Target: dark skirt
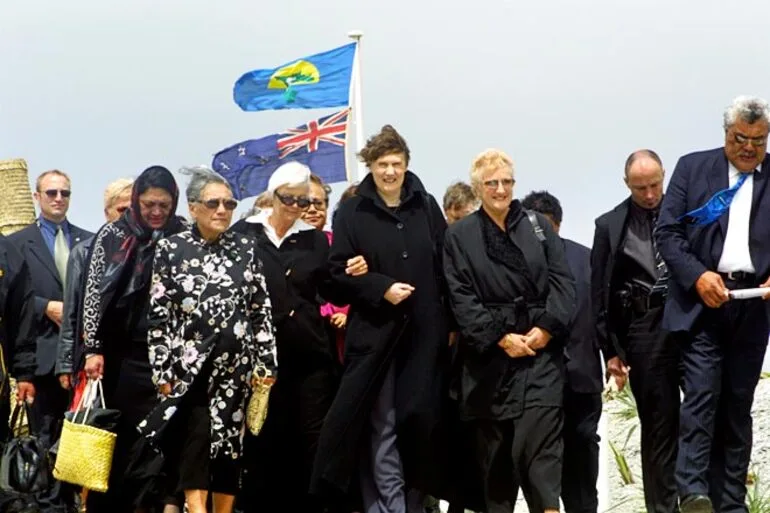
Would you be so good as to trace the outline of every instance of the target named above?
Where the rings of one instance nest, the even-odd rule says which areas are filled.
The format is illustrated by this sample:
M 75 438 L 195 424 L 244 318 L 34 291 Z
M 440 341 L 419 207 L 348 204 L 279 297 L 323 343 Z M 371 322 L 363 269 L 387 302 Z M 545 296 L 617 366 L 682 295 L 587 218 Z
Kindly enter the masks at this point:
M 185 396 L 186 400 L 175 414 L 173 421 L 176 425 L 168 432 L 173 434 L 167 440 L 169 453 L 173 455 L 166 464 L 175 465 L 178 473 L 177 492 L 188 490 L 204 490 L 219 494 L 236 495 L 239 489 L 240 475 L 240 461 L 222 453 L 212 460 L 210 452 L 211 448 L 209 400 L 208 393 L 209 371 L 199 375 Z

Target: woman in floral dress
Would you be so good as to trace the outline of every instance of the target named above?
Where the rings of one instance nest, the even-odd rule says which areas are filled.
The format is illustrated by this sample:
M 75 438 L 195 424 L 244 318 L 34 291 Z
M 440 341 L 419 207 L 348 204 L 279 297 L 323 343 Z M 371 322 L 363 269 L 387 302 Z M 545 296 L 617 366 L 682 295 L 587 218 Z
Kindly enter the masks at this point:
M 160 241 L 155 257 L 149 319 L 149 355 L 155 383 L 164 399 L 139 427 L 141 433 L 166 451 L 167 463 L 175 465 L 190 513 L 205 513 L 209 491 L 212 495 L 215 513 L 231 513 L 239 484 L 242 433 L 245 420 L 245 408 L 255 368 L 264 368 L 275 376 L 277 365 L 270 304 L 254 240 L 249 236 L 227 231 L 237 204 L 227 183 L 208 168 L 187 168 L 192 179 L 186 191 L 194 226 L 190 230 Z M 162 436 L 168 425 L 178 451 L 168 449 L 168 437 Z

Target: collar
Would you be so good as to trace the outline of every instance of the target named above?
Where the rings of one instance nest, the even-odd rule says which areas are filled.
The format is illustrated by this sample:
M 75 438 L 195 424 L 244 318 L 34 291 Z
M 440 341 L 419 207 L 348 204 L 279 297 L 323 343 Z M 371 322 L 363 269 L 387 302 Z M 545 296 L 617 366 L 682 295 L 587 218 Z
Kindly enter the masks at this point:
M 51 230 L 55 233 L 60 225 L 65 233 L 69 231 L 69 224 L 66 218 L 59 224 L 47 219 L 40 215 L 38 219 L 38 227 L 44 227 Z
M 268 221 L 269 218 L 272 213 L 273 209 L 261 209 L 259 212 L 246 218 L 245 222 L 253 224 L 260 224 L 266 228 L 274 230 Z M 311 231 L 317 229 L 299 218 L 298 218 L 287 232 L 287 236 L 290 233 L 297 233 L 303 231 Z
M 269 217 L 273 209 L 264 209 L 258 213 L 245 219 L 246 223 L 262 225 L 264 234 L 275 247 L 280 249 L 283 242 L 295 234 L 305 231 L 313 231 L 317 229 L 305 222 L 300 219 L 296 220 L 283 237 L 279 237 L 272 225 L 268 221 Z
M 729 175 L 735 175 L 741 173 L 733 164 L 733 163 L 728 160 L 728 169 Z M 753 172 L 760 173 L 762 172 L 762 163 L 760 163 L 753 171 Z

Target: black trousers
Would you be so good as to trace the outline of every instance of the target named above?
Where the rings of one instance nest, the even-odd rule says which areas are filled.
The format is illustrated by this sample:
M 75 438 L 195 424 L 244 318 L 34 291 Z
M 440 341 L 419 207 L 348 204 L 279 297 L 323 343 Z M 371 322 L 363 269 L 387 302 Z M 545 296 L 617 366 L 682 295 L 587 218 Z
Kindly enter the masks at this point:
M 602 400 L 601 393 L 576 393 L 566 386 L 564 398 L 564 428 L 563 432 L 564 446 L 562 478 L 562 499 L 566 513 L 596 513 L 598 506 L 597 484 L 599 468 L 599 443 L 598 426 L 602 411 Z
M 678 460 L 676 468 L 676 481 L 681 498 L 693 494 L 707 494 L 712 501 L 715 512 L 745 512 L 746 480 L 752 446 L 752 422 L 751 409 L 768 341 L 767 303 L 759 299 L 729 301 L 717 310 L 707 309 L 700 317 L 690 336 L 683 340 L 682 349 L 685 372 L 685 397 L 682 405 Z M 729 288 L 737 288 L 734 283 L 726 283 Z M 739 284 L 741 289 L 755 284 Z
M 519 488 L 521 488 L 531 513 L 541 513 L 547 509 L 559 510 L 560 502 L 563 444 L 562 435 L 563 413 L 560 407 L 531 407 L 524 410 L 519 418 L 504 420 L 473 420 L 477 471 L 482 479 L 486 513 L 510 513 L 514 508 Z
M 57 377 L 53 373 L 43 376 L 35 376 L 34 381 L 36 393 L 31 409 L 32 419 L 31 425 L 39 439 L 49 448 L 57 441 L 60 435 L 64 414 L 69 404 L 69 392 L 61 387 Z
M 670 513 L 678 511 L 677 492 L 674 477 L 676 463 L 680 400 L 680 352 L 676 337 L 660 328 L 663 314 L 663 306 L 650 309 L 646 313 L 634 315 L 628 331 L 627 342 L 627 363 L 630 367 L 629 383 L 637 405 L 641 430 L 641 454 L 645 501 L 648 513 Z
M 327 412 L 334 398 L 338 381 L 335 369 L 331 365 L 310 369 L 284 368 L 271 392 L 266 422 L 260 435 L 256 438 L 247 432 L 244 438 L 243 475 L 241 491 L 237 500 L 237 508 L 247 513 L 254 512 L 264 513 L 298 511 L 305 513 L 321 512 L 324 508 L 319 500 L 309 494 L 309 482 L 321 429 Z

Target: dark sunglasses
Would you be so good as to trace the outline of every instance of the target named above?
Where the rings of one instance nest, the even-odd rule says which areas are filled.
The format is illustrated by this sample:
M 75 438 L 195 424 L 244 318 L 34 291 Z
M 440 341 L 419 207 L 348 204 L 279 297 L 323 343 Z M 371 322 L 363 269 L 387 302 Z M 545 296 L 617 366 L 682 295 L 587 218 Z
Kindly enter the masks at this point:
M 297 197 L 292 195 L 284 195 L 277 192 L 276 191 L 275 195 L 279 200 L 283 204 L 290 207 L 296 204 L 299 208 L 303 209 L 307 209 L 311 205 L 311 201 L 308 197 L 302 196 Z
M 320 210 L 324 210 L 328 207 L 325 201 L 317 198 L 311 198 L 313 199 L 309 199 L 311 205 L 315 207 L 315 209 Z
M 226 210 L 231 211 L 235 210 L 238 206 L 238 202 L 233 199 L 210 199 L 208 200 L 200 200 L 197 202 L 203 205 L 208 209 L 213 210 L 218 209 L 220 205 L 223 205 Z
M 55 199 L 60 193 L 63 199 L 70 198 L 71 194 L 71 190 L 65 189 L 48 189 L 44 191 L 44 192 L 47 197 L 51 199 Z

